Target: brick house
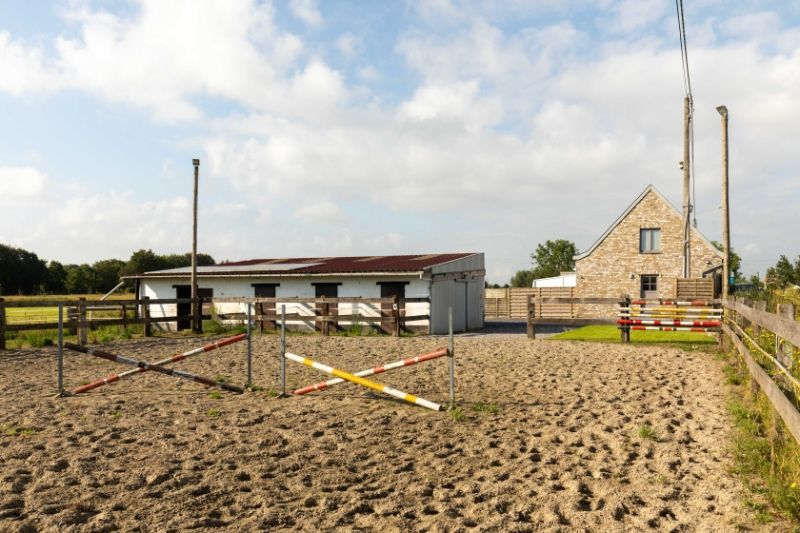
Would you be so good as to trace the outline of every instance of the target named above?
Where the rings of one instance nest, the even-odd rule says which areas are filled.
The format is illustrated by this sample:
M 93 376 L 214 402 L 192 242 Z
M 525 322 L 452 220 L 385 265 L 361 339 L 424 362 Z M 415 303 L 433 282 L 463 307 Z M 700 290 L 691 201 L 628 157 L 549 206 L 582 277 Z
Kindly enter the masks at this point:
M 682 214 L 653 186 L 649 185 L 594 244 L 587 251 L 575 256 L 576 294 L 580 297 L 618 297 L 623 296 L 655 298 L 673 298 L 675 294 L 677 279 L 682 278 L 683 262 L 683 231 Z M 690 231 L 690 278 L 705 277 L 721 267 L 723 256 L 698 230 L 692 227 Z M 580 314 L 587 316 L 603 312 L 586 307 Z

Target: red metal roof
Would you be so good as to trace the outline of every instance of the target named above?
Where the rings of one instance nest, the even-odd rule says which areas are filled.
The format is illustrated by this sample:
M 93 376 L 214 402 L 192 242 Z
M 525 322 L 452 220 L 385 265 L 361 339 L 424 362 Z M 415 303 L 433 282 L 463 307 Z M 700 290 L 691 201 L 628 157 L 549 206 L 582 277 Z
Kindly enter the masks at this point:
M 279 273 L 279 270 L 272 270 L 282 264 L 293 266 L 285 272 L 296 274 L 358 273 L 379 272 L 402 272 L 421 271 L 430 267 L 474 255 L 474 252 L 465 253 L 385 256 L 322 257 L 291 258 L 279 259 L 255 259 L 226 263 L 217 267 L 229 266 L 234 267 L 251 266 L 253 271 L 258 271 L 260 265 L 271 265 L 271 273 Z M 309 267 L 295 268 L 298 263 L 309 263 Z

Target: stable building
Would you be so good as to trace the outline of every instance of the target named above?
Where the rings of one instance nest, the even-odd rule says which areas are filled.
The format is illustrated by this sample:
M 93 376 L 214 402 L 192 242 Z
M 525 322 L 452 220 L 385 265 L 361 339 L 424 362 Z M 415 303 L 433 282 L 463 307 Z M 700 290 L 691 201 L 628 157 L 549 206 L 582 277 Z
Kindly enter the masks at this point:
M 401 316 L 423 316 L 427 318 L 405 322 L 406 329 L 441 334 L 448 332 L 448 310 L 452 308 L 454 331 L 480 330 L 484 325 L 484 302 L 485 266 L 483 253 L 449 253 L 418 255 L 257 259 L 197 267 L 198 295 L 204 298 L 276 298 L 275 310 L 285 305 L 286 313 L 309 316 L 309 320 L 295 320 L 286 324 L 298 328 L 314 328 L 315 305 L 293 302 L 290 298 L 398 298 Z M 191 267 L 185 267 L 144 273 L 127 278 L 135 280 L 137 298 L 164 299 L 191 298 Z M 336 303 L 337 314 L 381 317 L 381 305 L 352 302 Z M 151 306 L 151 318 L 190 315 L 190 304 L 162 304 Z M 243 303 L 221 302 L 213 304 L 215 311 L 221 314 L 245 312 Z M 176 324 L 178 329 L 190 328 L 188 318 Z M 341 322 L 339 327 L 348 327 L 348 322 Z M 174 323 L 161 323 L 175 329 Z M 284 305 L 279 298 L 288 298 Z

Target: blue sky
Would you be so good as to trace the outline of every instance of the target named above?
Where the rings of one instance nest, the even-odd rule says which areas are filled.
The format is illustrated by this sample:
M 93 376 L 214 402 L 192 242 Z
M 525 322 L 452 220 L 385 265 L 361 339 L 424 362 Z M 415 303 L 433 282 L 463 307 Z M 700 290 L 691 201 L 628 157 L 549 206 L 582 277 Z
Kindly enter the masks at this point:
M 117 0 L 102 1 L 2 2 L 0 12 L 0 241 L 64 262 L 87 262 L 112 257 L 125 258 L 141 247 L 168 254 L 190 250 L 192 157 L 201 158 L 200 248 L 218 259 L 472 251 L 486 251 L 489 280 L 501 282 L 530 263 L 528 255 L 544 239 L 567 238 L 585 250 L 648 184 L 653 183 L 676 205 L 680 203 L 683 88 L 674 2 L 654 0 L 605 0 L 474 2 L 447 0 L 382 2 Z M 731 114 L 732 243 L 743 258 L 745 273 L 764 272 L 781 254 L 800 255 L 795 209 L 800 203 L 798 132 L 800 117 L 800 2 L 704 1 L 686 2 L 687 35 L 695 102 L 696 196 L 698 226 L 709 238 L 720 240 L 720 134 L 716 105 L 727 104 Z

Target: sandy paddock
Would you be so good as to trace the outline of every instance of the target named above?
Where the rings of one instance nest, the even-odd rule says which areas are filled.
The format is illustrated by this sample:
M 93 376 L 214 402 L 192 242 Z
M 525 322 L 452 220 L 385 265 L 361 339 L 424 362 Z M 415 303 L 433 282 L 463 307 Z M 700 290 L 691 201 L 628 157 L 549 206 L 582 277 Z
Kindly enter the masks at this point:
M 0 531 L 177 531 L 191 529 L 250 530 L 517 531 L 733 531 L 739 523 L 758 529 L 742 507 L 743 488 L 731 475 L 725 399 L 719 365 L 710 354 L 669 347 L 533 341 L 517 336 L 457 337 L 457 391 L 464 419 L 402 403 L 348 383 L 311 396 L 276 399 L 263 392 L 213 397 L 204 386 L 150 373 L 75 398 L 53 399 L 55 349 L 6 352 L 0 361 L 0 425 Z M 290 336 L 288 349 L 352 371 L 445 346 L 445 338 L 415 338 Z M 380 381 L 444 404 L 447 399 L 447 364 L 442 359 L 381 375 Z M 180 368 L 242 384 L 245 372 L 243 343 L 178 364 Z M 192 339 L 152 339 L 106 344 L 106 349 L 152 361 L 200 344 Z M 254 381 L 267 389 L 277 388 L 278 337 L 266 336 L 254 340 Z M 76 354 L 66 358 L 67 385 L 73 386 L 126 367 Z M 316 371 L 288 362 L 289 386 L 302 386 L 325 377 Z M 655 428 L 657 439 L 641 439 L 638 429 L 645 423 Z M 495 402 L 498 412 L 472 410 L 475 402 Z M 34 428 L 14 436 L 14 428 Z

